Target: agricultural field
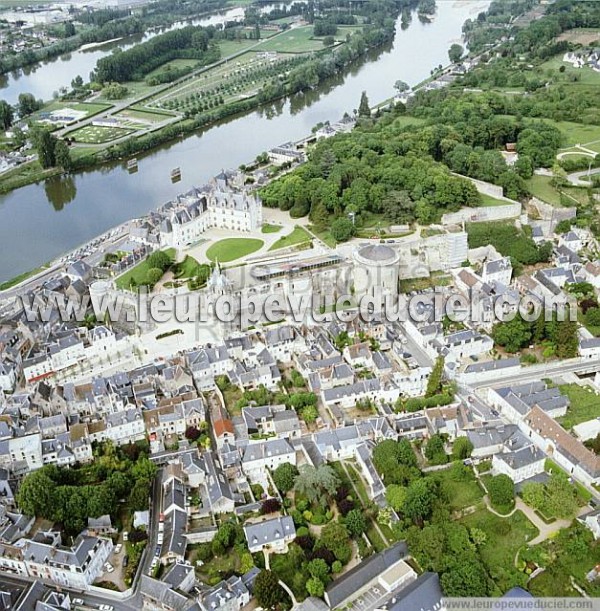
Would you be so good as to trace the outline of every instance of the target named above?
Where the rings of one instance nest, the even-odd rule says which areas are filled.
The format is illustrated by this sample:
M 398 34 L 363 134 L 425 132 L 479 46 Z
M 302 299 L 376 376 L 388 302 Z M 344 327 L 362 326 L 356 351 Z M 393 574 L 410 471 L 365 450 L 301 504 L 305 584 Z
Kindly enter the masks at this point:
M 104 144 L 131 134 L 136 130 L 119 127 L 110 127 L 89 125 L 69 133 L 70 137 L 74 138 L 77 143 L 90 144 Z
M 575 28 L 577 29 L 568 30 L 562 33 L 558 38 L 558 40 L 566 40 L 566 41 L 587 46 L 594 44 L 596 41 L 600 41 L 600 30 L 593 28 Z
M 152 110 L 147 110 L 133 106 L 122 111 L 114 116 L 120 119 L 129 120 L 138 124 L 147 125 L 152 125 L 161 123 L 170 118 L 174 118 L 176 115 L 172 113 L 168 113 L 163 111 Z
M 281 74 L 290 67 L 294 60 L 275 55 L 247 52 L 231 61 L 215 66 L 156 96 L 146 103 L 146 107 L 152 109 L 163 109 L 184 112 L 188 110 L 202 111 L 246 98 L 254 96 L 264 84 Z

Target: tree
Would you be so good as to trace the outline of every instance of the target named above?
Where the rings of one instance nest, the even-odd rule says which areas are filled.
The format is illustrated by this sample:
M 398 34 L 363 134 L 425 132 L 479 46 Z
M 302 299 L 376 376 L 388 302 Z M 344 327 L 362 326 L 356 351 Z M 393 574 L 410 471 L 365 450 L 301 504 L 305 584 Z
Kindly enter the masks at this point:
M 395 484 L 390 484 L 386 489 L 385 495 L 386 499 L 389 504 L 394 510 L 398 512 L 402 511 L 406 497 L 407 491 L 406 487 Z
M 164 273 L 163 270 L 157 267 L 153 267 L 148 270 L 146 274 L 146 281 L 148 285 L 153 286 L 161 279 Z
M 359 105 L 358 112 L 359 117 L 363 117 L 368 118 L 371 116 L 371 111 L 368 98 L 366 91 L 362 91 L 361 97 Z
M 462 46 L 454 42 L 449 49 L 448 54 L 449 58 L 452 63 L 459 63 L 464 53 L 464 50 Z
M 75 36 L 76 32 L 75 26 L 74 26 L 73 22 L 69 21 L 66 21 L 64 25 L 64 35 L 66 38 L 70 37 Z
M 312 577 L 319 579 L 322 583 L 326 584 L 328 582 L 329 578 L 330 569 L 327 563 L 321 558 L 315 558 L 308 563 L 307 566 L 308 571 Z
M 469 438 L 465 436 L 461 436 L 456 439 L 453 445 L 452 452 L 453 458 L 458 460 L 462 460 L 466 459 L 470 457 L 473 450 L 473 445 Z
M 43 106 L 43 102 L 41 99 L 37 101 L 33 94 L 29 93 L 21 93 L 18 97 L 17 111 L 20 117 L 23 118 L 28 116 L 32 114 L 38 110 Z
M 41 167 L 45 169 L 54 167 L 56 163 L 55 150 L 57 139 L 46 129 L 42 128 L 34 131 L 32 135 Z
M 567 476 L 560 472 L 552 473 L 546 485 L 547 499 L 547 505 L 549 513 L 559 518 L 564 519 L 572 518 L 575 514 L 578 506 L 575 488 L 568 480 Z
M 129 497 L 129 505 L 132 511 L 143 511 L 148 509 L 152 483 L 147 479 L 143 478 L 136 481 L 131 490 Z
M 511 507 L 514 503 L 514 498 L 515 494 L 513 481 L 505 473 L 500 475 L 494 476 L 488 480 L 487 487 L 490 500 L 493 506 L 500 507 Z
M 364 514 L 362 510 L 356 509 L 352 509 L 347 515 L 345 519 L 345 525 L 349 532 L 354 538 L 358 538 L 363 533 L 367 530 L 367 523 Z
M 263 570 L 256 576 L 253 593 L 257 601 L 258 605 L 265 609 L 274 609 L 286 598 L 285 593 L 279 584 L 278 579 L 274 573 L 268 570 Z
M 352 553 L 349 534 L 346 526 L 338 522 L 330 522 L 322 529 L 320 537 L 317 544 L 320 547 L 324 547 L 334 553 L 336 559 L 345 564 L 349 561 Z
M 439 434 L 434 434 L 427 442 L 424 453 L 426 457 L 431 464 L 438 465 L 448 463 L 448 458 L 446 454 L 443 440 Z
M 10 128 L 12 124 L 14 116 L 12 107 L 4 100 L 0 100 L 0 127 L 1 125 L 4 131 Z
M 279 491 L 283 494 L 285 494 L 293 489 L 295 480 L 298 475 L 298 468 L 290 463 L 283 463 L 276 468 L 272 475 L 274 483 Z
M 49 508 L 53 506 L 56 485 L 52 478 L 47 475 L 47 469 L 43 468 L 27 475 L 21 484 L 17 496 L 17 502 L 19 507 L 24 514 L 35 517 L 40 516 L 46 516 Z
M 323 38 L 323 46 L 328 47 L 333 46 L 335 43 L 335 38 L 332 36 L 330 35 Z
M 310 504 L 315 503 L 323 506 L 327 501 L 329 497 L 333 497 L 340 483 L 339 478 L 331 466 L 323 464 L 315 468 L 309 465 L 305 465 L 301 467 L 294 483 L 294 490 L 298 493 L 306 497 Z
M 524 502 L 534 509 L 539 510 L 543 509 L 546 501 L 546 497 L 543 483 L 530 482 L 523 485 L 521 493 Z
M 418 525 L 422 525 L 424 520 L 430 516 L 433 508 L 433 504 L 435 500 L 435 494 L 429 479 L 420 479 L 411 483 L 408 487 L 403 510 L 404 515 L 412 520 Z
M 532 337 L 531 325 L 526 320 L 525 322 L 518 314 L 513 320 L 499 323 L 494 326 L 492 333 L 492 337 L 495 343 L 505 348 L 507 352 L 513 353 L 518 351 L 529 343 Z
M 149 268 L 158 268 L 165 272 L 170 266 L 172 262 L 171 259 L 167 253 L 163 251 L 155 251 L 148 256 L 147 262 Z
M 425 395 L 427 398 L 435 395 L 441 391 L 445 360 L 443 356 L 438 356 L 429 377 Z
M 315 597 L 319 598 L 323 597 L 325 589 L 323 582 L 319 579 L 315 577 L 312 577 L 307 580 L 306 585 L 306 589 L 309 595 Z
M 474 561 L 458 561 L 446 572 L 441 576 L 441 583 L 442 589 L 445 595 L 451 597 L 485 597 L 489 594 L 488 579 L 482 564 Z
M 261 514 L 264 515 L 277 512 L 281 509 L 281 502 L 276 498 L 268 498 L 263 501 L 261 507 Z
M 73 168 L 73 163 L 71 157 L 70 151 L 68 145 L 62 140 L 58 140 L 55 145 L 55 160 L 56 166 L 60 167 L 66 172 L 70 172 Z
M 200 430 L 194 426 L 189 425 L 186 429 L 185 434 L 184 434 L 186 439 L 193 442 L 198 440 L 201 434 Z
M 405 82 L 401 80 L 397 80 L 394 85 L 394 88 L 400 93 L 407 92 L 410 88 L 410 86 Z
M 342 217 L 336 219 L 331 223 L 330 230 L 332 237 L 338 242 L 343 242 L 348 240 L 353 236 L 355 231 L 355 227 L 353 223 L 350 219 Z

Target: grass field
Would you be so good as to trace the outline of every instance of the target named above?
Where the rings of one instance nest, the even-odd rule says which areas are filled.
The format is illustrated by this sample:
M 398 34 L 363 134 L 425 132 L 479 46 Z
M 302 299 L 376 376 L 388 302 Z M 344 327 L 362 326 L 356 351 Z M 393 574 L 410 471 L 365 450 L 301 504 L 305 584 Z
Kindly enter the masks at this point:
M 188 67 L 192 68 L 198 64 L 198 60 L 194 59 L 174 59 L 160 66 L 152 71 L 146 75 L 146 78 L 158 75 L 170 69 L 179 69 Z
M 209 247 L 206 253 L 207 258 L 212 261 L 218 261 L 222 263 L 232 261 L 251 254 L 259 250 L 264 244 L 263 240 L 251 238 L 226 238 L 215 243 Z
M 600 141 L 600 125 L 586 125 L 579 123 L 564 121 L 546 121 L 557 127 L 563 135 L 563 147 L 569 148 L 577 144 L 585 144 L 589 142 L 596 142 Z M 600 73 L 597 73 L 599 80 L 600 85 Z
M 478 528 L 486 532 L 487 540 L 480 548 L 480 555 L 487 569 L 493 576 L 500 575 L 505 571 L 514 571 L 514 561 L 516 553 L 520 548 L 539 534 L 538 530 L 521 511 L 517 511 L 508 518 L 497 517 L 486 509 L 482 509 L 461 519 L 462 523 L 469 528 Z M 498 584 L 501 590 L 503 585 Z
M 255 48 L 258 51 L 267 51 L 285 53 L 306 53 L 323 49 L 323 43 L 321 39 L 314 38 L 314 30 L 313 26 L 302 26 L 304 27 L 293 28 L 269 40 L 265 41 Z
M 206 269 L 206 264 L 201 264 L 195 259 L 189 255 L 186 255 L 185 259 L 174 267 L 174 271 L 176 279 L 192 278 L 201 274 Z
M 311 240 L 311 236 L 306 230 L 299 226 L 295 226 L 292 232 L 286 236 L 280 238 L 270 247 L 270 251 L 289 247 L 308 242 Z
M 454 511 L 463 509 L 470 506 L 475 505 L 483 498 L 484 492 L 477 480 L 472 470 L 469 471 L 469 477 L 463 480 L 456 480 L 452 478 L 452 469 L 437 471 L 427 476 L 440 482 L 442 489 L 448 497 L 450 509 Z
M 133 279 L 138 286 L 145 283 L 149 267 L 147 259 L 146 259 L 117 278 L 115 281 L 117 288 L 129 291 L 132 279 Z M 172 248 L 165 250 L 165 253 L 173 260 L 175 256 L 175 249 Z
M 581 68 L 575 68 L 570 64 L 562 61 L 562 54 L 543 63 L 539 68 L 542 70 L 553 70 L 553 79 L 564 82 L 568 82 L 572 86 L 590 85 L 600 85 L 600 73 L 596 72 L 588 66 L 584 66 Z M 570 80 L 574 74 L 580 79 L 574 82 Z M 559 70 L 561 66 L 565 66 L 565 71 L 560 74 Z
M 80 112 L 86 112 L 85 116 L 82 116 L 82 119 L 88 118 L 99 113 L 111 108 L 114 104 L 106 103 L 90 103 L 71 101 L 53 101 L 43 106 L 41 110 L 33 114 L 32 117 L 33 122 L 40 119 L 40 113 L 49 113 L 66 109 L 71 109 Z
M 160 123 L 171 117 L 177 116 L 175 114 L 156 110 L 146 110 L 134 107 L 130 107 L 120 112 L 117 116 L 131 119 L 136 121 L 153 124 Z
M 262 233 L 267 234 L 273 233 L 277 233 L 282 230 L 282 226 L 265 223 L 262 227 L 261 230 Z
M 551 177 L 535 175 L 525 181 L 531 194 L 547 203 L 557 207 L 561 206 L 560 194 L 556 190 L 550 183 Z
M 481 193 L 481 202 L 482 200 L 481 206 L 486 207 L 500 206 L 509 204 L 509 202 L 503 200 L 497 199 L 489 195 Z
M 568 396 L 571 403 L 565 416 L 557 419 L 560 424 L 567 430 L 580 423 L 600 417 L 600 397 L 588 386 L 580 386 L 576 384 L 566 384 L 559 387 L 562 393 Z
M 94 144 L 101 144 L 115 140 L 133 133 L 135 130 L 116 127 L 109 127 L 89 125 L 69 133 L 69 136 L 75 139 L 77 143 Z

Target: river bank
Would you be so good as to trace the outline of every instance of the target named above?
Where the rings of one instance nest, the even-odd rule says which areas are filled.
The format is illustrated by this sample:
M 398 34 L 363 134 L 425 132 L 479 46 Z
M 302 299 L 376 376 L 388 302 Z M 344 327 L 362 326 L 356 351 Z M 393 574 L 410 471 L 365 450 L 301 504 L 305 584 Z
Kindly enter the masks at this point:
M 124 162 L 112 161 L 95 170 L 84 170 L 70 176 L 54 176 L 40 183 L 26 186 L 0 198 L 0 225 L 4 246 L 0 269 L 0 280 L 6 280 L 48 261 L 124 221 L 144 214 L 196 185 L 200 185 L 223 168 L 235 168 L 262 152 L 287 141 L 302 139 L 317 124 L 338 119 L 346 111 L 351 113 L 358 105 L 361 91 L 365 90 L 373 101 L 389 99 L 394 93 L 394 83 L 398 78 L 413 86 L 428 77 L 433 66 L 447 63 L 448 47 L 460 37 L 464 21 L 488 7 L 489 0 L 461 5 L 450 2 L 440 3 L 439 16 L 432 24 L 423 24 L 416 19 L 403 31 L 398 23 L 394 40 L 388 47 L 374 51 L 348 68 L 345 74 L 326 79 L 318 88 L 264 105 L 241 116 L 232 116 L 138 156 L 138 172 L 130 175 Z M 175 167 L 181 168 L 182 181 L 174 185 L 170 179 L 170 170 Z

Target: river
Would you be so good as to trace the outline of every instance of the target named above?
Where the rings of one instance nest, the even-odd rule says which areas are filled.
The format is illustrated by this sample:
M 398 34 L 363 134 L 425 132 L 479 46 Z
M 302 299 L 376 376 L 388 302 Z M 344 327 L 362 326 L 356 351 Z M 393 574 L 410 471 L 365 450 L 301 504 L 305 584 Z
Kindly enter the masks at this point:
M 223 168 L 234 168 L 253 159 L 259 153 L 286 141 L 299 139 L 308 134 L 317 123 L 336 119 L 357 107 L 362 90 L 366 90 L 372 104 L 394 95 L 393 83 L 399 78 L 413 86 L 429 76 L 431 68 L 448 62 L 447 50 L 453 42 L 461 42 L 462 23 L 487 8 L 490 0 L 438 0 L 437 14 L 431 23 L 421 23 L 415 15 L 409 27 L 402 31 L 399 22 L 393 43 L 360 62 L 344 75 L 322 85 L 319 90 L 273 104 L 244 116 L 230 119 L 162 147 L 139 159 L 139 172 L 130 175 L 123 164 L 114 164 L 64 178 L 57 177 L 34 185 L 29 185 L 0 198 L 0 238 L 2 245 L 0 264 L 0 281 L 9 279 L 54 258 L 127 219 L 140 216 L 194 185 L 202 184 Z M 173 167 L 181 167 L 182 182 L 171 184 L 170 172 Z
M 144 34 L 133 35 L 116 41 L 101 43 L 62 55 L 47 61 L 23 68 L 5 75 L 0 75 L 0 99 L 4 99 L 11 104 L 16 104 L 20 93 L 31 93 L 37 98 L 48 100 L 52 99 L 54 93 L 62 87 L 70 88 L 70 83 L 75 76 L 80 75 L 85 81 L 89 80 L 89 75 L 94 69 L 98 60 L 110 54 L 117 48 L 125 50 L 135 45 L 148 40 L 159 34 L 189 25 L 221 25 L 228 21 L 238 21 L 243 18 L 244 12 L 242 8 L 234 8 L 229 10 L 217 12 L 210 16 L 178 22 L 168 27 L 155 28 Z

